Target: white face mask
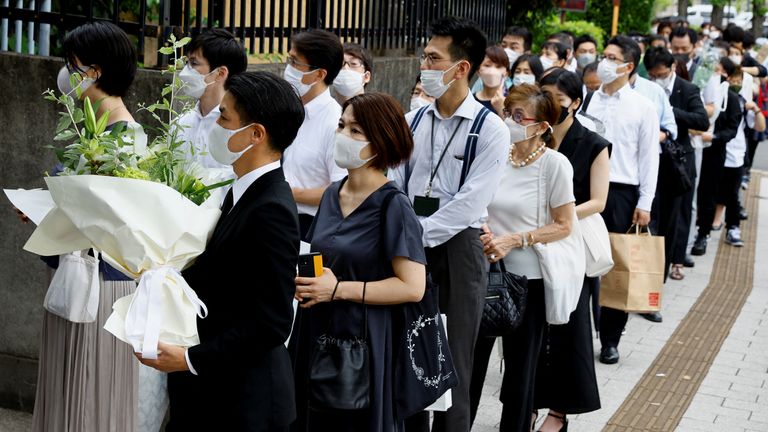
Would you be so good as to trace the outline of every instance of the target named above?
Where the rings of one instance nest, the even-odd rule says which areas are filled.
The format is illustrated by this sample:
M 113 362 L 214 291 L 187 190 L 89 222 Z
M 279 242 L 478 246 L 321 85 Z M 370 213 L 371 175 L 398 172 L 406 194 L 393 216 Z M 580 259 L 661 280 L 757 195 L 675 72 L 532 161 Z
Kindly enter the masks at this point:
M 296 88 L 296 90 L 301 98 L 318 82 L 316 81 L 311 84 L 305 84 L 301 81 L 305 75 L 315 72 L 316 70 L 306 72 L 302 72 L 289 64 L 285 67 L 283 78 Z
M 351 97 L 363 92 L 364 88 L 364 78 L 365 74 L 349 69 L 342 69 L 333 82 L 333 86 L 337 93 L 345 97 Z
M 57 76 L 57 85 L 60 92 L 64 94 L 69 94 L 73 92 L 70 80 L 71 74 L 65 65 L 60 70 Z M 79 84 L 81 91 L 85 92 L 96 80 L 88 77 L 84 74 L 92 68 L 89 67 L 83 67 L 84 70 L 79 73 L 82 79 Z M 77 95 L 71 95 L 76 98 L 77 98 Z
M 449 68 L 445 70 L 421 70 L 420 77 L 422 86 L 427 94 L 437 99 L 438 99 L 448 90 L 450 86 L 455 80 L 454 78 L 449 82 L 447 84 L 443 82 L 445 73 L 456 67 L 461 62 L 457 62 Z
M 675 72 L 672 72 L 668 77 L 664 78 L 657 78 L 653 80 L 653 81 L 659 85 L 664 89 L 667 89 L 672 82 L 675 76 Z
M 611 83 L 620 77 L 626 74 L 627 72 L 617 73 L 617 68 L 627 66 L 628 63 L 624 63 L 620 65 L 617 64 L 613 61 L 607 59 L 603 59 L 598 65 L 597 72 L 598 77 L 603 84 L 609 84 Z
M 432 103 L 423 98 L 419 97 L 412 97 L 410 103 L 410 109 L 411 111 L 422 107 L 430 104 Z
M 504 71 L 504 68 L 490 67 L 485 67 L 479 69 L 478 74 L 485 88 L 494 88 L 499 87 L 502 83 Z
M 187 64 L 179 74 L 179 79 L 185 84 L 180 88 L 180 93 L 193 98 L 198 99 L 202 96 L 207 86 L 213 84 L 213 82 L 209 83 L 205 82 L 205 77 L 215 72 L 218 68 L 204 75 L 199 72 Z
M 554 60 L 542 55 L 541 57 L 540 55 L 540 61 L 544 70 L 546 70 L 554 66 Z
M 595 54 L 587 53 L 583 53 L 585 54 L 580 54 L 577 58 L 577 63 L 578 67 L 583 68 L 592 63 L 596 60 L 596 56 Z
M 741 65 L 741 64 L 743 60 L 743 56 L 739 55 L 733 55 L 728 57 L 735 65 Z
M 515 51 L 510 48 L 504 48 L 504 50 L 509 60 L 510 66 L 513 65 L 520 55 L 519 53 Z
M 527 128 L 531 126 L 536 126 L 540 124 L 540 122 L 527 125 L 521 125 L 513 120 L 512 118 L 508 118 L 503 121 L 507 126 L 510 132 L 510 139 L 511 143 L 515 144 L 529 139 L 534 137 L 536 135 L 528 136 L 527 133 Z
M 513 79 L 513 86 L 517 86 L 523 84 L 528 84 L 532 85 L 535 84 L 536 79 L 534 75 L 530 74 L 516 74 Z
M 253 146 L 252 144 L 248 146 L 240 152 L 233 152 L 229 149 L 228 144 L 232 136 L 248 128 L 255 123 L 252 123 L 236 130 L 230 130 L 223 127 L 215 122 L 208 136 L 208 150 L 213 159 L 224 165 L 231 165 Z
M 359 141 L 354 139 L 349 136 L 339 132 L 336 132 L 335 138 L 334 157 L 335 162 L 340 168 L 347 169 L 355 169 L 363 167 L 369 161 L 376 157 L 375 155 L 367 159 L 363 159 L 360 157 L 360 153 L 365 147 L 369 145 L 369 141 Z

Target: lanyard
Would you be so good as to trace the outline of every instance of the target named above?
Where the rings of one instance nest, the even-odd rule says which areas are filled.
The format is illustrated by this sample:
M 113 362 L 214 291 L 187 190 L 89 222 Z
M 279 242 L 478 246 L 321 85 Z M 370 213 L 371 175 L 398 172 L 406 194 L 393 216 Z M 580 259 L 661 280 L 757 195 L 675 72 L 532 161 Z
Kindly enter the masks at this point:
M 431 123 L 431 142 L 430 165 L 430 169 L 431 173 L 428 185 L 425 194 L 426 197 L 430 197 L 432 191 L 432 187 L 433 181 L 441 164 L 446 153 L 458 131 L 464 119 L 459 120 L 458 124 L 450 137 L 448 142 L 443 150 L 436 166 L 433 167 L 434 163 L 434 140 L 435 136 L 434 125 L 434 114 Z

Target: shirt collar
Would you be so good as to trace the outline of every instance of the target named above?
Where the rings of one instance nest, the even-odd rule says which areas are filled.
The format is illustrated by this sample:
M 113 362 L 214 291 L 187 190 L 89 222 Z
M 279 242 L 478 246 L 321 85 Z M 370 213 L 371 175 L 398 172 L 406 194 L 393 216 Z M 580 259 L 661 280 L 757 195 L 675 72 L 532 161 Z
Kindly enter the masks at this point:
M 204 118 L 208 118 L 213 116 L 218 117 L 220 116 L 220 105 L 216 105 L 206 116 L 202 115 L 200 108 L 200 102 L 198 101 L 195 106 L 194 108 L 194 112 L 198 118 L 202 119 Z
M 325 106 L 330 103 L 336 103 L 330 93 L 330 89 L 327 89 L 317 96 L 305 105 L 305 113 L 307 118 L 311 118 L 315 115 L 324 110 Z
M 479 104 L 469 90 L 467 90 L 467 94 L 462 102 L 454 113 L 450 118 L 456 117 L 456 116 L 468 119 L 474 119 L 476 111 L 476 105 Z M 441 120 L 446 120 L 439 112 L 436 105 L 437 100 L 431 104 L 427 110 L 428 112 L 432 112 L 434 116 Z
M 612 97 L 621 98 L 622 94 L 627 92 L 627 91 L 631 89 L 630 83 L 628 81 L 627 83 L 612 95 L 609 95 L 603 91 L 603 89 L 604 85 L 603 85 L 598 89 L 597 94 L 604 98 L 610 98 Z M 638 79 L 640 78 L 639 76 Z
M 238 201 L 249 187 L 259 178 L 265 174 L 281 167 L 281 163 L 279 160 L 262 166 L 253 170 L 241 177 L 236 179 L 236 180 L 232 187 L 233 195 L 233 207 Z
M 668 94 L 671 95 L 673 91 L 674 85 L 676 81 L 678 78 L 675 72 L 673 70 L 672 75 L 673 73 L 673 77 L 670 81 L 666 89 L 668 90 Z

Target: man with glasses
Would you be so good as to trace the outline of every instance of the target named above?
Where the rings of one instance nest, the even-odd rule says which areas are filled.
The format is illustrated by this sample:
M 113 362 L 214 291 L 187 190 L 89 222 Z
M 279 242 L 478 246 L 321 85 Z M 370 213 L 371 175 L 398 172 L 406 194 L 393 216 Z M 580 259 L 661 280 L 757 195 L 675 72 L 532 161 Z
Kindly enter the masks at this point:
M 431 31 L 432 37 L 424 50 L 421 67 L 421 83 L 426 93 L 436 98 L 434 103 L 410 112 L 406 117 L 414 134 L 414 152 L 409 162 L 390 172 L 391 178 L 407 193 L 422 224 L 428 270 L 439 287 L 440 310 L 447 315 L 448 338 L 459 382 L 459 386 L 451 390 L 453 405 L 446 413 L 435 413 L 433 427 L 435 431 L 470 431 L 470 401 L 469 392 L 475 343 L 477 339 L 487 285 L 486 275 L 487 263 L 480 240 L 481 228 L 487 217 L 486 209 L 497 189 L 510 143 L 509 131 L 501 119 L 475 100 L 469 89 L 469 81 L 485 58 L 486 38 L 475 23 L 461 18 L 447 17 L 434 22 Z M 407 421 L 406 430 L 429 430 L 429 414 L 423 411 Z
M 335 94 L 335 98 L 340 105 L 355 96 L 364 93 L 366 87 L 372 79 L 373 59 L 370 53 L 364 48 L 358 44 L 350 43 L 344 44 L 344 61 L 341 70 L 333 83 L 333 87 Z
M 287 148 L 284 154 L 283 163 L 286 179 L 290 185 L 297 204 L 299 216 L 301 239 L 306 241 L 306 235 L 313 220 L 324 191 L 330 183 L 340 180 L 346 175 L 346 171 L 338 167 L 334 160 L 334 138 L 341 112 L 341 108 L 331 95 L 329 88 L 341 70 L 344 59 L 342 44 L 337 36 L 329 32 L 313 29 L 293 36 L 292 45 L 283 77 L 296 88 L 305 109 L 305 118 L 292 145 Z
M 601 120 L 606 128 L 605 138 L 612 144 L 609 191 L 605 208 L 602 214 L 609 232 L 626 233 L 632 225 L 647 226 L 651 220 L 650 212 L 656 189 L 659 158 L 659 116 L 653 103 L 629 85 L 630 76 L 636 72 L 640 49 L 635 41 L 625 36 L 616 36 L 609 40 L 603 52 L 604 57 L 598 67 L 598 74 L 603 84 L 590 100 L 585 110 L 588 114 Z M 613 364 L 619 361 L 618 345 L 629 315 L 623 311 L 602 307 L 600 319 L 600 335 L 602 346 L 600 357 L 602 363 Z

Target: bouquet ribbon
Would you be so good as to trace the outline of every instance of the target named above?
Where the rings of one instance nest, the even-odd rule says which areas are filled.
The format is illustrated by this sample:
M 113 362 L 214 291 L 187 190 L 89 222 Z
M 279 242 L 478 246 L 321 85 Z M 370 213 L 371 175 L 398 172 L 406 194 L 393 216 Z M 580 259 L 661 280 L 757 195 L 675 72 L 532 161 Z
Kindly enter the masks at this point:
M 181 288 L 185 297 L 195 308 L 198 317 L 205 318 L 208 312 L 205 304 L 201 301 L 176 268 L 169 266 L 162 266 L 142 272 L 137 289 L 129 305 L 125 319 L 125 336 L 132 345 L 135 352 L 141 352 L 143 358 L 156 359 L 158 354 L 157 350 L 163 319 L 163 309 L 162 290 L 164 286 L 172 284 Z

